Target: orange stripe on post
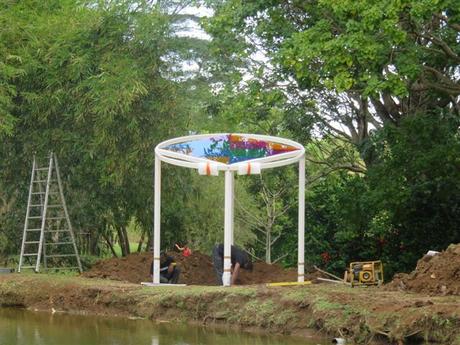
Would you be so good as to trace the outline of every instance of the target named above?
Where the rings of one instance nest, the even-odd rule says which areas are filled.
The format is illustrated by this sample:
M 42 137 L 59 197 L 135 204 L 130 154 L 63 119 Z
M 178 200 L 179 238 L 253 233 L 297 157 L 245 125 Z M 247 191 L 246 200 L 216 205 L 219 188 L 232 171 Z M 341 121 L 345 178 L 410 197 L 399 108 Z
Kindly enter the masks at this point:
M 206 173 L 208 176 L 211 175 L 211 171 L 210 162 L 207 162 L 206 167 Z
M 251 171 L 251 164 L 249 161 L 247 164 L 247 174 L 250 175 Z

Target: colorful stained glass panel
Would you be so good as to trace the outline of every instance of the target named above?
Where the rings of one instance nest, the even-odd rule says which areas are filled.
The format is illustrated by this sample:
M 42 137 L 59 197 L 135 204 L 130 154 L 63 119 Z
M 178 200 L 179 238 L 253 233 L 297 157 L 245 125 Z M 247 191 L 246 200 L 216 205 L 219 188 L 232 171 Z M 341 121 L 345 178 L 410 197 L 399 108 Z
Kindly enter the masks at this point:
M 241 135 L 231 134 L 223 135 L 213 136 L 171 145 L 164 147 L 164 149 L 195 157 L 205 158 L 223 163 L 230 164 L 251 160 L 253 159 L 267 157 L 283 153 L 299 150 L 299 148 L 292 146 L 272 141 L 262 140 Z

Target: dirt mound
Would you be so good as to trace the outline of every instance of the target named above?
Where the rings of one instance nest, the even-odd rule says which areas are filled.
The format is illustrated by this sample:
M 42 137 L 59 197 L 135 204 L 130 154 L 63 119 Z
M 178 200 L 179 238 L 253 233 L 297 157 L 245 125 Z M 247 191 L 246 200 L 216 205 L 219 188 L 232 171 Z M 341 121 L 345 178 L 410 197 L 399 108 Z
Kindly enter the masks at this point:
M 149 273 L 150 267 L 152 260 L 152 253 L 137 253 L 121 258 L 112 258 L 99 261 L 88 271 L 85 272 L 81 275 L 88 278 L 103 278 L 138 283 L 151 280 Z M 216 277 L 211 258 L 210 256 L 194 251 L 190 257 L 183 257 L 180 253 L 172 252 L 167 253 L 174 258 L 181 270 L 179 282 L 190 285 L 217 285 Z M 275 264 L 271 265 L 261 262 L 255 262 L 252 273 L 242 269 L 237 283 L 243 285 L 258 284 L 272 282 L 276 282 L 297 281 L 297 269 L 284 269 L 280 266 Z
M 106 260 L 100 260 L 94 264 L 90 270 L 82 273 L 82 277 L 95 278 L 100 278 L 117 280 L 138 283 L 141 281 L 149 281 L 149 266 L 152 260 L 152 254 L 142 253 L 140 254 L 136 253 L 126 257 L 105 259 Z
M 402 273 L 396 274 L 391 282 L 384 287 L 388 290 L 398 290 L 418 292 L 433 295 L 460 295 L 460 244 L 452 244 L 444 251 L 439 254 L 432 256 L 425 255 L 418 262 L 415 270 L 408 274 Z

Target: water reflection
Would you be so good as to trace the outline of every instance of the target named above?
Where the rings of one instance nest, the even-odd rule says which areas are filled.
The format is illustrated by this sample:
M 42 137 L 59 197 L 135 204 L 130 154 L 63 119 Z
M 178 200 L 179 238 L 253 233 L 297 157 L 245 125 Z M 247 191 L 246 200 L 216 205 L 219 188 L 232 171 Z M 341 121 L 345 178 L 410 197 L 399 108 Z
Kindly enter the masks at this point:
M 196 157 L 205 158 L 227 164 L 231 164 L 258 158 L 266 157 L 292 151 L 299 150 L 296 147 L 275 142 L 250 138 L 252 137 L 233 134 L 227 134 L 229 135 L 213 136 L 181 143 L 175 144 L 165 147 L 165 149 Z
M 229 331 L 221 331 L 196 327 L 191 327 L 180 324 L 158 324 L 145 320 L 130 320 L 119 318 L 69 315 L 61 313 L 52 314 L 41 312 L 32 312 L 21 310 L 0 308 L 0 345 L 150 345 L 232 345 L 236 344 L 247 345 L 293 345 L 297 344 L 308 345 L 325 344 L 330 342 L 322 341 L 309 342 L 304 339 L 300 339 L 285 337 L 272 337 L 251 335 Z

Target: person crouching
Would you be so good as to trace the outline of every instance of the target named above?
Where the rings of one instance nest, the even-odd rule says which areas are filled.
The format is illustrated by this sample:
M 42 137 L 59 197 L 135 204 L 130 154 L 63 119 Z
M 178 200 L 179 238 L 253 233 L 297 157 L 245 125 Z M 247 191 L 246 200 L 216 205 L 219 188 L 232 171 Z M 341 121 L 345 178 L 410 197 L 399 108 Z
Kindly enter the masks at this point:
M 160 283 L 177 284 L 179 280 L 180 270 L 175 261 L 173 257 L 169 256 L 165 257 L 160 262 Z M 150 269 L 150 275 L 153 276 L 153 260 Z
M 235 285 L 241 268 L 248 270 L 252 273 L 253 265 L 247 253 L 238 247 L 231 245 L 231 285 Z M 212 255 L 213 263 L 217 278 L 218 285 L 222 285 L 223 283 L 222 276 L 223 278 L 224 254 L 224 245 L 222 244 L 214 246 Z

